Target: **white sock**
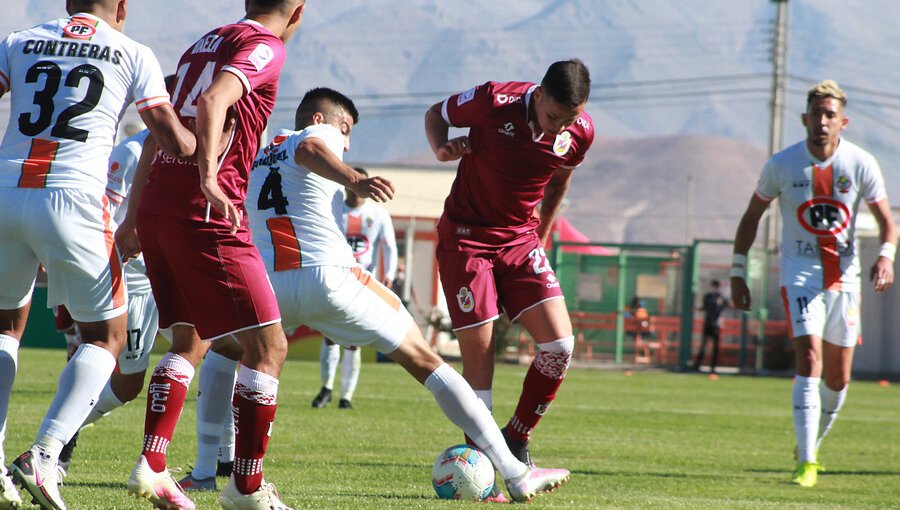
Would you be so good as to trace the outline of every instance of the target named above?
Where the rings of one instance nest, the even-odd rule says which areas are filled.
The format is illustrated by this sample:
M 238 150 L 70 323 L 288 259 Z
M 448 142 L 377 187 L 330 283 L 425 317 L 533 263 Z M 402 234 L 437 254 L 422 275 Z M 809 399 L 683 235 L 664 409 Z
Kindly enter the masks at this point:
M 823 383 L 820 389 L 821 409 L 817 442 L 815 447 L 817 452 L 823 439 L 833 425 L 846 398 L 847 386 L 838 392 L 833 390 Z
M 6 475 L 6 463 L 4 449 L 3 445 L 5 440 L 6 422 L 10 398 L 16 374 L 17 366 L 17 354 L 19 343 L 14 337 L 4 335 L 0 335 L 0 475 Z
M 482 401 L 482 402 L 489 411 L 492 411 L 492 389 L 487 389 L 485 390 L 474 390 L 477 398 Z
M 526 472 L 527 466 L 516 459 L 509 450 L 504 439 L 491 414 L 460 374 L 446 364 L 443 364 L 428 376 L 424 385 L 434 396 L 445 415 L 455 424 L 462 429 L 491 460 L 495 469 L 499 471 L 504 480 L 516 479 Z
M 336 344 L 328 345 L 323 338 L 320 350 L 320 366 L 322 383 L 323 387 L 332 390 L 337 370 L 337 366 L 340 358 L 340 346 Z
M 235 457 L 236 439 L 234 426 L 233 413 L 228 411 L 219 445 L 217 459 L 221 463 L 233 462 Z
M 61 373 L 56 394 L 40 427 L 35 444 L 42 444 L 43 438 L 52 438 L 66 444 L 74 435 L 83 423 L 98 400 L 116 365 L 116 359 L 109 351 L 92 344 L 81 344 Z M 53 463 L 58 460 L 58 451 L 52 459 Z
M 818 430 L 821 402 L 819 391 L 820 377 L 811 377 L 795 376 L 792 395 L 794 424 L 798 451 L 798 462 L 816 462 L 816 453 L 815 449 Z
M 233 394 L 238 362 L 209 350 L 201 366 L 199 372 L 197 410 L 197 431 L 198 445 L 196 462 L 192 470 L 193 479 L 203 479 L 215 476 L 219 445 L 223 435 L 226 422 L 231 414 L 231 398 Z
M 94 423 L 104 417 L 117 408 L 121 407 L 125 404 L 117 398 L 112 389 L 109 380 L 103 389 L 97 402 L 82 426 L 82 428 Z
M 341 399 L 352 400 L 353 395 L 357 386 L 361 367 L 361 349 L 358 348 L 353 350 L 344 349 L 342 361 L 341 384 L 342 392 Z

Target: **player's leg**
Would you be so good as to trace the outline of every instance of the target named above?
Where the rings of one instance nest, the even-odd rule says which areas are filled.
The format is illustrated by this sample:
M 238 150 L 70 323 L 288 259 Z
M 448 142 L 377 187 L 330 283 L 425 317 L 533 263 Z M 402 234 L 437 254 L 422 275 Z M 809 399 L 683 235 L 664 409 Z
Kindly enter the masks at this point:
M 565 482 L 570 474 L 567 470 L 537 468 L 523 463 L 512 453 L 489 411 L 464 379 L 427 345 L 418 328 L 414 324 L 401 345 L 386 355 L 402 366 L 430 391 L 448 419 L 463 430 L 468 437 L 490 458 L 495 468 L 502 476 L 513 499 L 517 501 L 527 501 L 539 492 L 550 490 Z
M 35 228 L 28 233 L 31 238 L 29 243 L 44 266 L 48 276 L 48 304 L 65 304 L 76 323 L 82 342 L 60 374 L 57 391 L 40 427 L 34 445 L 14 462 L 15 475 L 40 504 L 47 508 L 64 507 L 56 486 L 58 478 L 57 463 L 62 448 L 77 432 L 95 404 L 115 367 L 117 356 L 125 342 L 127 299 L 122 265 L 114 244 L 106 199 L 94 197 L 77 190 L 55 189 L 41 191 L 32 195 L 34 207 L 28 209 L 34 214 L 40 213 L 41 218 L 34 218 Z
M 564 299 L 560 297 L 543 301 L 521 313 L 518 320 L 537 344 L 538 351 L 526 375 L 517 407 L 504 432 L 512 449 L 523 462 L 533 463 L 527 447 L 531 434 L 552 403 L 567 371 L 574 347 L 574 338 L 571 324 Z
M 312 408 L 323 408 L 331 402 L 334 383 L 340 358 L 340 346 L 336 344 L 327 338 L 323 338 L 320 350 L 320 366 L 322 386 L 319 392 L 312 402 Z
M 820 386 L 822 373 L 822 339 L 815 335 L 804 335 L 793 339 L 795 354 L 796 371 L 792 393 L 793 417 L 796 441 L 797 465 L 792 482 L 804 486 L 813 486 L 816 482 L 815 476 L 809 472 L 817 470 L 816 446 L 821 408 Z
M 704 353 L 709 336 L 705 327 L 704 328 L 703 333 L 701 337 L 701 344 L 694 363 L 693 368 L 695 371 L 699 371 L 701 365 L 704 357 Z
M 829 311 L 823 343 L 823 379 L 820 392 L 821 402 L 821 411 L 816 449 L 817 452 L 824 437 L 831 428 L 845 400 L 849 383 L 851 379 L 851 370 L 856 345 L 860 335 L 859 324 L 860 292 L 846 292 L 828 291 L 825 296 Z
M 357 386 L 361 369 L 361 350 L 355 346 L 346 346 L 342 357 L 341 388 L 341 397 L 339 403 L 339 408 L 352 409 L 351 403 L 355 390 Z
M 19 342 L 25 327 L 30 305 L 30 298 L 22 307 L 11 310 L 0 310 L 0 355 L 0 509 L 17 508 L 22 504 L 22 500 L 7 471 L 7 464 L 4 452 L 4 445 L 9 403 L 17 369 L 17 357 Z
M 287 352 L 287 342 L 280 321 L 234 334 L 243 349 L 243 354 L 232 401 L 236 433 L 235 457 L 232 476 L 218 499 L 224 508 L 241 508 L 239 501 L 250 499 L 281 502 L 272 485 L 263 482 L 263 463 L 276 414 L 279 377 Z
M 197 421 L 197 457 L 190 473 L 179 482 L 185 490 L 216 490 L 217 459 L 226 424 L 230 424 L 231 408 L 230 404 L 233 393 L 238 363 L 242 353 L 239 346 L 231 336 L 215 340 L 201 365 L 198 378 Z
M 711 366 L 711 374 L 715 374 L 717 365 L 719 352 L 721 331 L 719 327 L 714 327 L 712 331 L 711 339 L 712 343 Z
M 851 370 L 854 354 L 854 347 L 843 347 L 824 340 L 823 345 L 823 380 L 820 387 L 821 413 L 819 420 L 818 435 L 814 451 L 818 452 L 823 439 L 833 425 L 846 398 L 848 386 L 851 378 Z

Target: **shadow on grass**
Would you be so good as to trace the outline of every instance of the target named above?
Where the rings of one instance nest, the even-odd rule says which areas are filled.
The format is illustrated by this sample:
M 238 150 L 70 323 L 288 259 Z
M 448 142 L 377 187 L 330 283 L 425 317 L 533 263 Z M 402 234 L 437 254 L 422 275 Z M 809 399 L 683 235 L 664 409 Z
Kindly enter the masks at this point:
M 574 470 L 570 472 L 573 476 L 577 475 L 596 476 L 619 477 L 637 477 L 642 478 L 646 477 L 657 478 L 682 479 L 701 479 L 708 480 L 712 478 L 730 478 L 726 476 L 716 476 L 705 473 L 692 474 L 688 473 L 659 472 L 633 471 L 615 471 L 611 470 L 607 471 L 595 470 Z

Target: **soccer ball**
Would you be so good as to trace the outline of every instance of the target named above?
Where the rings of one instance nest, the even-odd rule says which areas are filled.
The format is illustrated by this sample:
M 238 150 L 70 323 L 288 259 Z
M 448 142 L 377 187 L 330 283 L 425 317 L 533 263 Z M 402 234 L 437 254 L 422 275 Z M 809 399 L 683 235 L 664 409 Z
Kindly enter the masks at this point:
M 450 447 L 441 453 L 437 458 L 433 466 L 432 477 L 433 486 L 439 498 L 444 499 L 455 499 L 481 501 L 485 499 L 492 491 L 495 481 L 494 467 L 486 455 L 474 447 L 462 444 Z

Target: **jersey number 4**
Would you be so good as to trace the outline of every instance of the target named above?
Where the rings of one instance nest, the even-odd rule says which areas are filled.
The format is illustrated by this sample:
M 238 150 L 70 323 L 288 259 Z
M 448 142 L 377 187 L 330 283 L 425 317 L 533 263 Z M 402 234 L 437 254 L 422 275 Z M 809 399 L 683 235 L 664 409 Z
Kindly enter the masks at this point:
M 44 87 L 34 93 L 34 104 L 40 108 L 36 119 L 32 120 L 32 113 L 22 113 L 18 119 L 19 131 L 26 136 L 33 137 L 45 131 L 53 122 L 55 110 L 55 97 L 59 90 L 61 81 L 66 87 L 77 88 L 85 78 L 88 82 L 87 91 L 82 100 L 62 111 L 57 117 L 50 134 L 55 137 L 82 142 L 86 142 L 89 134 L 87 130 L 75 128 L 69 125 L 72 120 L 94 109 L 99 102 L 104 88 L 104 79 L 101 71 L 93 65 L 84 64 L 70 70 L 63 83 L 61 67 L 47 60 L 37 63 L 27 70 L 25 78 L 26 83 L 37 83 L 40 77 L 44 76 Z
M 276 214 L 287 214 L 287 207 L 289 203 L 285 197 L 282 190 L 282 178 L 279 172 L 279 167 L 270 167 L 270 171 L 263 184 L 258 199 L 257 206 L 259 210 L 266 210 L 274 207 Z

